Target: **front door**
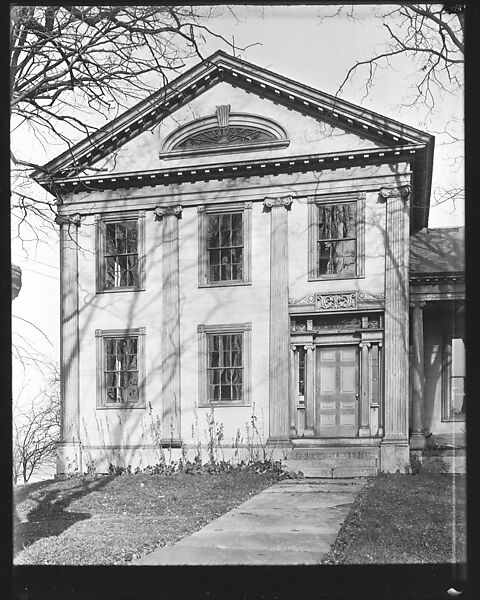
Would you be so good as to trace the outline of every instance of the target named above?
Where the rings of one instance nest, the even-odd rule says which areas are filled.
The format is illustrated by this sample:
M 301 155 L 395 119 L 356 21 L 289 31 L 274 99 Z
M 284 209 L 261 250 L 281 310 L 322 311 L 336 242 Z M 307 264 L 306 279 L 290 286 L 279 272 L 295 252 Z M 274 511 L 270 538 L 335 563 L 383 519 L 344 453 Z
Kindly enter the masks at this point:
M 341 346 L 325 347 L 317 346 L 316 353 L 317 366 L 316 389 L 315 433 L 320 437 L 356 437 L 358 432 L 358 346 Z

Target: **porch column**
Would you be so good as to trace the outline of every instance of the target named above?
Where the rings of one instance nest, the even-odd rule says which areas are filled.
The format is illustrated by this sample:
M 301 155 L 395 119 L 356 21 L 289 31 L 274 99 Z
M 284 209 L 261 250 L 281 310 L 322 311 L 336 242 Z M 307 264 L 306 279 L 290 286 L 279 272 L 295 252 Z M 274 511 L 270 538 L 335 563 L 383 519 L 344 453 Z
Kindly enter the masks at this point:
M 298 353 L 296 345 L 291 345 L 290 348 L 290 436 L 297 436 L 297 399 L 298 391 L 297 393 L 298 385 L 297 379 L 298 369 Z
M 178 221 L 182 213 L 182 205 L 168 207 L 158 207 L 154 209 L 155 220 L 161 222 L 162 230 L 162 333 L 161 340 L 163 357 L 161 366 L 162 380 L 161 394 L 163 399 L 162 432 L 162 444 L 176 446 L 181 445 L 180 410 L 180 312 L 179 289 L 179 230 Z
M 264 198 L 264 212 L 270 212 L 270 308 L 269 363 L 269 441 L 274 443 L 289 440 L 289 357 L 290 335 L 288 304 L 288 231 L 287 210 L 291 206 L 292 198 L 289 196 L 281 198 Z
M 410 188 L 405 186 L 395 189 L 381 189 L 379 196 L 379 202 L 386 202 L 385 293 L 385 388 L 384 411 L 384 438 L 381 444 L 381 470 L 387 472 L 408 472 L 410 463 L 408 437 L 408 410 L 409 364 L 408 358 L 409 284 L 408 272 L 409 264 L 409 200 Z
M 315 367 L 314 354 L 315 344 L 304 345 L 306 351 L 305 372 L 305 398 L 306 412 L 305 437 L 313 437 L 315 430 L 315 415 L 314 411 L 315 395 Z
M 370 377 L 369 360 L 369 351 L 371 344 L 368 342 L 361 342 L 359 345 L 361 349 L 361 382 L 360 405 L 360 425 L 358 433 L 359 437 L 370 437 L 370 406 L 369 381 Z
M 418 301 L 410 304 L 413 308 L 412 313 L 412 404 L 412 434 L 410 440 L 410 447 L 414 450 L 422 450 L 425 444 L 425 437 L 423 427 L 424 382 L 424 342 L 423 319 L 423 308 L 426 303 Z
M 61 322 L 60 333 L 60 382 L 61 422 L 60 441 L 57 445 L 57 460 L 56 471 L 60 476 L 82 471 L 80 438 L 79 371 L 79 299 L 78 276 L 78 228 L 82 222 L 79 213 L 71 216 L 57 216 L 55 221 L 60 227 L 60 318 Z

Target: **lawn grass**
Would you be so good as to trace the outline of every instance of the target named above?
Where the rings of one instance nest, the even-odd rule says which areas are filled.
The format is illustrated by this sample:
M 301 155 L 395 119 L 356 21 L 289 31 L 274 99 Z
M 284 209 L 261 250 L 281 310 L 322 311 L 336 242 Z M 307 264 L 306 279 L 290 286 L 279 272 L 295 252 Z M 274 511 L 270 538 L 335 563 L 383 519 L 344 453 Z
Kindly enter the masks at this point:
M 195 475 L 179 473 L 172 475 L 139 475 L 106 476 L 94 478 L 73 478 L 62 481 L 50 481 L 17 487 L 14 491 L 15 518 L 14 529 L 14 564 L 73 565 L 122 565 L 158 547 L 173 542 L 200 529 L 209 522 L 275 482 L 278 477 L 273 473 L 258 474 L 248 470 L 228 473 Z
M 466 561 L 466 475 L 426 474 L 416 475 L 381 475 L 369 481 L 357 497 L 330 551 L 323 559 L 323 564 L 360 564 L 373 563 L 377 564 L 408 563 L 461 563 Z

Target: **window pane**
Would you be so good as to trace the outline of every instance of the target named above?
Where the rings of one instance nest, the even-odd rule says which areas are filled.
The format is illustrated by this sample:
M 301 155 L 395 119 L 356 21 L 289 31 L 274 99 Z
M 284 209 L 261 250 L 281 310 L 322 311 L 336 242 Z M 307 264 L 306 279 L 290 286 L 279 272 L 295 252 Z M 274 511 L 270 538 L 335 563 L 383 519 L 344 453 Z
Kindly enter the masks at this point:
M 208 234 L 208 239 L 207 243 L 208 247 L 213 248 L 219 247 L 219 234 L 218 230 Z
M 215 233 L 213 232 L 218 232 L 219 226 L 219 215 L 217 214 L 212 214 L 208 215 L 208 231 L 209 235 Z
M 452 338 L 452 376 L 455 377 L 460 376 L 465 377 L 465 347 L 464 342 L 462 338 Z
M 243 229 L 242 228 L 242 213 L 236 213 L 232 214 L 232 229 L 239 230 Z
M 127 252 L 132 253 L 136 253 L 138 246 L 138 227 L 136 222 L 129 222 L 127 226 Z
M 219 215 L 220 221 L 220 231 L 223 232 L 230 232 L 231 228 L 232 216 L 230 213 L 225 213 L 227 214 L 223 214 Z
M 355 204 L 351 203 L 344 205 L 343 233 L 343 237 L 356 237 L 356 209 Z
M 219 383 L 220 381 L 220 369 L 212 369 L 208 371 L 208 383 L 211 385 L 215 385 Z
M 108 388 L 107 391 L 107 403 L 117 403 L 118 399 L 117 388 Z
M 220 264 L 220 251 L 216 250 L 210 250 L 209 255 L 210 260 L 210 264 L 211 266 L 215 266 Z
M 243 259 L 243 248 L 233 248 L 231 251 L 231 259 L 232 263 L 241 263 Z
M 110 371 L 115 370 L 116 361 L 116 357 L 112 355 L 107 354 L 106 359 L 106 369 Z
M 115 373 L 107 373 L 105 374 L 106 386 L 109 387 L 115 387 L 117 384 L 117 374 Z
M 232 398 L 231 389 L 230 385 L 222 385 L 221 388 L 221 400 L 224 401 L 230 401 Z
M 107 355 L 111 355 L 115 354 L 115 346 L 116 348 L 115 339 L 113 338 L 106 338 L 105 337 L 104 342 L 105 351 Z
M 232 266 L 232 280 L 239 281 L 243 280 L 243 268 L 241 264 L 235 264 L 233 265 Z
M 336 238 L 341 237 L 342 225 L 343 209 L 343 205 L 335 205 L 331 207 L 331 238 Z
M 217 352 L 213 351 L 209 353 L 209 359 L 208 366 L 211 367 L 218 367 L 219 365 L 219 352 Z
M 116 223 L 116 253 L 125 253 L 127 250 L 127 227 L 125 223 Z
M 319 275 L 334 273 L 332 269 L 331 256 L 331 243 L 325 242 L 319 242 L 318 249 L 318 273 Z
M 105 226 L 105 254 L 115 254 L 116 250 L 115 237 L 115 223 L 107 223 Z
M 459 414 L 465 412 L 464 401 L 465 396 L 464 389 L 464 377 L 451 377 L 451 410 L 452 414 Z
M 138 387 L 136 386 L 130 386 L 123 391 L 123 398 L 124 402 L 134 403 L 139 401 L 138 393 Z
M 230 263 L 225 265 L 220 266 L 220 275 L 221 273 L 220 279 L 223 281 L 228 281 L 232 279 L 231 274 L 232 272 Z
M 232 391 L 233 393 L 232 400 L 237 401 L 242 401 L 243 397 L 243 388 L 242 384 L 236 384 L 232 386 Z
M 222 230 L 220 233 L 220 246 L 222 247 L 226 247 L 230 246 L 232 242 L 231 237 L 232 233 L 230 229 L 228 230 Z

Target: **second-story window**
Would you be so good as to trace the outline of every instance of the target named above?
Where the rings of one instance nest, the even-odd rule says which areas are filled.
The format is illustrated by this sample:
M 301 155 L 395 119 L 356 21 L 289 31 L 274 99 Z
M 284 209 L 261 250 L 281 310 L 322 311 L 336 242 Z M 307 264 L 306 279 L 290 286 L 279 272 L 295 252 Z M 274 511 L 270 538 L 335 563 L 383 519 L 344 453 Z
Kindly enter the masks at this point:
M 133 214 L 129 213 L 104 215 L 97 217 L 97 292 L 120 291 L 132 291 L 144 289 L 144 212 Z
M 105 251 L 104 256 L 105 288 L 109 289 L 116 287 L 137 287 L 139 279 L 138 244 L 138 225 L 136 221 L 122 221 L 118 222 L 106 223 L 105 228 Z
M 243 231 L 243 212 L 233 212 L 231 213 L 215 213 L 207 215 L 208 223 L 207 254 L 208 252 L 208 282 L 237 281 L 243 281 L 244 246 Z
M 242 285 L 250 283 L 250 235 L 251 203 L 237 203 L 236 204 L 204 206 L 199 207 L 199 287 L 214 286 Z
M 353 193 L 339 194 L 342 198 L 327 197 L 318 197 L 309 199 L 310 208 L 309 227 L 309 280 L 322 279 L 349 278 L 361 277 L 364 273 L 364 223 L 365 195 Z
M 317 263 L 317 272 L 319 276 L 335 274 L 356 275 L 356 207 L 355 203 L 337 204 L 327 204 L 318 206 L 319 214 L 318 218 Z

